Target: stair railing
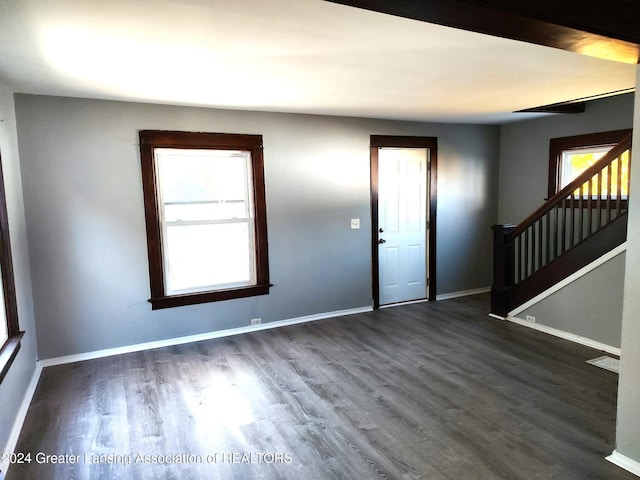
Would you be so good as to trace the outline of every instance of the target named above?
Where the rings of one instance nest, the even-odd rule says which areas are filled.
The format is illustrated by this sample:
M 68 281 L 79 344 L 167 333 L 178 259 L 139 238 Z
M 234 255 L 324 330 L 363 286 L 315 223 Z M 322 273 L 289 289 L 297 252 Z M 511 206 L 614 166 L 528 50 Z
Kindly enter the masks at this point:
M 632 136 L 629 135 L 594 164 L 549 199 L 531 215 L 518 225 L 494 225 L 494 283 L 492 287 L 492 313 L 504 316 L 514 307 L 510 292 L 515 287 L 539 272 L 567 252 L 618 219 L 625 222 L 628 199 Z

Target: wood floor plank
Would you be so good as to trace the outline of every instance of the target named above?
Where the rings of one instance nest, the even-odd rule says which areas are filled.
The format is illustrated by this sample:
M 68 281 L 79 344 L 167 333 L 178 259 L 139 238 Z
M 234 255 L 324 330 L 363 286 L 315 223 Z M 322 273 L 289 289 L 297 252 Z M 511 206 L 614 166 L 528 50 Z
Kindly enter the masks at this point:
M 480 480 L 593 479 L 630 480 L 636 477 L 604 460 L 614 447 L 617 375 L 584 363 L 600 352 L 534 331 L 487 317 L 488 295 L 410 305 L 243 335 L 45 368 L 18 441 L 17 452 L 81 456 L 80 463 L 33 463 L 11 467 L 6 480 L 109 479 L 249 479 L 280 480 L 319 479 Z

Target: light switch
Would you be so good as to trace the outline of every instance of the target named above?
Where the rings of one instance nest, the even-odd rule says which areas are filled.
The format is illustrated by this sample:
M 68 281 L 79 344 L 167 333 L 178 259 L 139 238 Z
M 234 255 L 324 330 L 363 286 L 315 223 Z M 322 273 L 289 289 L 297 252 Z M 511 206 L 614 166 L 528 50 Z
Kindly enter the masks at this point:
M 358 218 L 354 219 L 351 219 L 351 229 L 360 229 L 360 219 Z

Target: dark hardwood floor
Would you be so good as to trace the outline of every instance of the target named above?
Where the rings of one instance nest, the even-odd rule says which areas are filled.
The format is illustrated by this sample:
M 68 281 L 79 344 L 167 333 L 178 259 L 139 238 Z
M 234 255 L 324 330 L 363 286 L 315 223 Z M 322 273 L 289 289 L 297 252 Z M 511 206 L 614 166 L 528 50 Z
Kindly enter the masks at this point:
M 584 363 L 602 353 L 516 325 L 487 318 L 488 295 L 413 305 L 226 338 L 45 368 L 15 451 L 31 455 L 32 463 L 12 466 L 6 479 L 357 479 L 481 480 L 492 479 L 628 480 L 637 478 L 604 460 L 614 447 L 617 375 Z M 75 464 L 68 462 L 74 457 L 46 457 L 42 455 L 79 455 Z

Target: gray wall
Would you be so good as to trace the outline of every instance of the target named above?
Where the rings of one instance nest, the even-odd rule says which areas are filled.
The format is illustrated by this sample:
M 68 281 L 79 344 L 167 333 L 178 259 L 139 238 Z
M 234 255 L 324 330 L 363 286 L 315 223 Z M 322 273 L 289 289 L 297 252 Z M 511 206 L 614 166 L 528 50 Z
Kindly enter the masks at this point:
M 619 381 L 617 426 L 616 437 L 616 450 L 639 463 L 640 461 L 640 294 L 640 195 L 630 195 L 625 284 L 623 312 L 622 335 L 622 350 Z M 634 131 L 634 145 L 640 145 L 640 98 L 636 98 L 635 106 Z M 640 192 L 640 163 L 632 163 L 631 188 L 633 192 Z M 640 90 L 640 67 L 637 68 L 636 88 Z
M 250 318 L 261 317 L 265 322 L 371 305 L 369 162 L 369 134 L 437 136 L 439 144 L 438 189 L 438 294 L 489 286 L 491 282 L 490 225 L 496 221 L 499 128 L 488 126 L 448 125 L 191 108 L 25 95 L 16 95 L 16 104 L 40 358 L 48 358 L 249 325 Z M 146 244 L 137 134 L 139 129 L 165 129 L 262 134 L 264 138 L 266 188 L 272 294 L 265 296 L 155 311 L 150 310 Z M 349 218 L 361 218 L 361 230 L 349 230 Z
M 498 219 L 500 223 L 518 223 L 523 220 L 545 201 L 548 191 L 548 174 L 549 140 L 553 138 L 605 131 L 632 128 L 633 122 L 633 93 L 589 102 L 585 113 L 580 114 L 547 116 L 537 119 L 505 124 L 501 128 L 499 195 L 499 210 Z
M 0 150 L 6 190 L 9 224 L 20 328 L 25 331 L 18 354 L 7 374 L 0 385 L 0 403 L 2 410 L 0 417 L 0 452 L 10 452 L 5 448 L 14 422 L 36 368 L 36 338 L 31 285 L 21 181 L 13 94 L 0 82 Z
M 554 328 L 600 342 L 610 346 L 620 347 L 621 336 L 623 293 L 625 265 L 625 254 L 622 253 L 528 309 L 518 314 L 518 318 L 525 319 L 528 314 L 536 317 L 536 323 Z

